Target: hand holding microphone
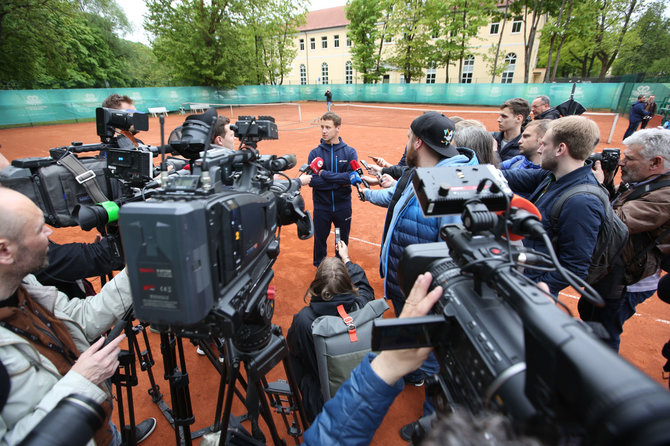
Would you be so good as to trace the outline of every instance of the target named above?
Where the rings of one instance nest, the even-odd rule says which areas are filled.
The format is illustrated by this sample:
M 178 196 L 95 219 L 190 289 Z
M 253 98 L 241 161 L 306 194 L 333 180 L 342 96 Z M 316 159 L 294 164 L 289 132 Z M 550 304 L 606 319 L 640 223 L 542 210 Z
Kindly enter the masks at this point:
M 363 183 L 365 187 L 370 188 L 370 186 L 365 179 L 362 179 L 363 173 L 361 166 L 358 161 L 354 159 L 350 161 L 350 165 L 353 171 L 357 174 L 359 181 Z
M 309 165 L 305 164 L 300 168 L 300 173 L 305 173 L 309 175 L 316 174 L 320 171 L 324 164 L 324 160 L 320 157 L 316 157 Z
M 354 171 L 349 174 L 350 183 L 355 186 L 358 192 L 359 197 L 361 201 L 365 201 L 365 196 L 363 192 L 360 187 L 360 185 L 363 181 L 360 176 L 356 171 Z

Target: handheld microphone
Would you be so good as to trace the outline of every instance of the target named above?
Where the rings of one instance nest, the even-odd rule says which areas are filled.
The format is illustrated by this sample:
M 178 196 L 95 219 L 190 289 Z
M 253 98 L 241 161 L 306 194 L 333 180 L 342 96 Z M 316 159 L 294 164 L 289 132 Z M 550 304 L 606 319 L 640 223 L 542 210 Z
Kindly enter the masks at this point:
M 359 197 L 361 201 L 365 201 L 365 197 L 363 192 L 360 187 L 360 183 L 364 182 L 363 181 L 360 176 L 356 171 L 349 173 L 349 175 L 350 183 L 355 186 L 358 192 Z
M 359 177 L 359 181 L 363 183 L 365 187 L 370 188 L 370 187 L 366 180 L 362 179 L 363 173 L 361 166 L 358 161 L 354 159 L 350 161 L 350 165 L 353 171 L 357 173 Z
M 318 173 L 321 169 L 323 167 L 324 163 L 323 159 L 321 157 L 317 157 L 310 163 L 306 170 L 306 173 L 311 174 L 318 174 Z

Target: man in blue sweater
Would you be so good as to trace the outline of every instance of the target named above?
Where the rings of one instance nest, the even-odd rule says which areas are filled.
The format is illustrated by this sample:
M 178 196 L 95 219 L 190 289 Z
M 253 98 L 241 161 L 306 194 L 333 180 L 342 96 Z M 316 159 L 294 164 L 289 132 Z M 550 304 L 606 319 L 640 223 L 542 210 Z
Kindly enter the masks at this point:
M 553 204 L 565 191 L 578 184 L 598 184 L 590 165 L 584 165 L 585 161 L 599 142 L 600 134 L 597 125 L 589 119 L 578 116 L 569 116 L 553 121 L 542 139 L 542 143 L 539 148 L 541 169 L 502 171 L 514 193 L 529 194 L 529 199 L 536 205 L 542 216 L 542 222 L 549 236 L 554 242 L 554 248 L 561 264 L 581 278 L 586 278 L 599 231 L 605 216 L 605 210 L 600 199 L 593 194 L 579 193 L 574 195 L 566 201 L 558 219 L 557 231 L 553 228 L 549 217 Z M 556 294 L 568 285 L 564 278 L 556 271 L 549 272 L 527 269 L 525 274 L 534 281 L 547 283 L 552 294 Z M 546 253 L 547 249 L 540 238 L 525 238 L 524 246 Z
M 318 157 L 322 158 L 324 163 L 321 169 L 314 175 L 302 175 L 300 179 L 303 185 L 309 184 L 313 193 L 313 203 L 314 241 L 313 264 L 318 267 L 323 258 L 327 256 L 327 240 L 330 232 L 331 224 L 340 229 L 341 240 L 348 244 L 352 217 L 351 194 L 352 190 L 349 175 L 352 170 L 349 161 L 358 160 L 356 150 L 344 143 L 339 135 L 342 121 L 340 116 L 332 112 L 327 112 L 321 118 L 321 133 L 322 137 L 320 145 L 311 151 L 308 157 L 308 164 Z
M 624 140 L 635 132 L 645 116 L 649 116 L 650 112 L 645 109 L 646 105 L 646 95 L 639 95 L 636 103 L 632 104 L 629 116 L 629 125 L 623 137 Z

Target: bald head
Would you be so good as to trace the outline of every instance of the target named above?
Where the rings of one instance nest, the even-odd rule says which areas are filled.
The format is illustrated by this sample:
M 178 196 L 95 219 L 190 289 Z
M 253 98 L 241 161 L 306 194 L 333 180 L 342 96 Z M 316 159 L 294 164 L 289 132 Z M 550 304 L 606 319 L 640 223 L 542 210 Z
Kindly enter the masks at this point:
M 13 190 L 4 187 L 0 187 L 0 238 L 6 238 L 12 241 L 20 241 L 23 230 L 29 222 L 33 222 L 42 218 L 42 213 L 39 209 L 29 198 L 22 194 Z

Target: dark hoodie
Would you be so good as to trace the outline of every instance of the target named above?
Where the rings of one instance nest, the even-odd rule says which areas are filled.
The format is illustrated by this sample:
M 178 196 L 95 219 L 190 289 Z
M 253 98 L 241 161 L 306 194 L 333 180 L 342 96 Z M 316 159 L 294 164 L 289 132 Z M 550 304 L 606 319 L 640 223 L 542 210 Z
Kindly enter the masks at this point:
M 312 324 L 317 317 L 325 315 L 338 316 L 337 306 L 342 304 L 347 312 L 354 311 L 374 299 L 374 291 L 370 285 L 363 269 L 358 265 L 350 261 L 345 264 L 353 284 L 358 288 L 358 296 L 352 293 L 335 295 L 330 301 L 324 301 L 318 297 L 313 297 L 309 305 L 295 315 L 286 337 L 295 374 L 302 393 L 306 414 L 311 421 L 321 409 L 323 402 L 319 385 L 318 368 L 312 333 Z
M 310 184 L 313 190 L 313 197 L 314 209 L 320 209 L 332 211 L 351 210 L 351 187 L 349 175 L 352 171 L 349 161 L 358 160 L 356 150 L 344 143 L 340 137 L 339 142 L 335 144 L 327 144 L 322 139 L 320 145 L 311 151 L 308 158 L 308 164 L 318 157 L 323 159 L 324 163 L 319 175 L 313 175 Z

